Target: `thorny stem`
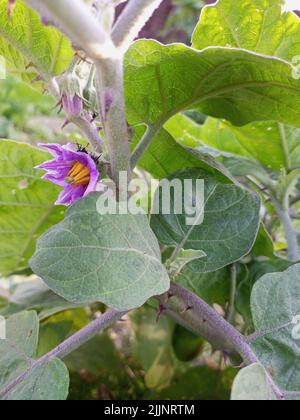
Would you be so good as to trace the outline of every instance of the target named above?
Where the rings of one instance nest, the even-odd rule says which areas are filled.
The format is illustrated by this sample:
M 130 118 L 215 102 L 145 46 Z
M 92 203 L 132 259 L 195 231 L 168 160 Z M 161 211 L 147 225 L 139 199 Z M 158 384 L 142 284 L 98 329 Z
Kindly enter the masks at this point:
M 112 34 L 112 38 L 115 44 L 118 48 L 124 52 L 126 52 L 131 45 L 134 40 L 138 35 L 141 30 L 162 2 L 162 0 L 130 0 L 128 4 L 116 23 L 113 29 Z
M 30 367 L 22 374 L 15 379 L 10 384 L 6 385 L 4 389 L 0 390 L 0 399 L 4 399 L 10 391 L 27 379 L 33 370 L 42 365 L 51 361 L 56 358 L 63 359 L 71 353 L 76 350 L 96 336 L 98 333 L 107 328 L 120 319 L 127 313 L 114 310 L 110 310 L 105 313 L 65 341 L 50 352 L 32 363 Z
M 247 341 L 247 338 L 237 330 L 212 308 L 196 295 L 179 285 L 173 282 L 168 293 L 158 298 L 165 313 L 171 316 L 174 320 L 190 330 L 206 339 L 217 349 L 223 350 L 225 353 L 233 355 L 237 353 L 241 356 L 247 365 L 261 363 Z M 279 400 L 284 400 L 284 393 L 278 388 L 270 374 L 266 371 L 268 382 L 274 393 Z

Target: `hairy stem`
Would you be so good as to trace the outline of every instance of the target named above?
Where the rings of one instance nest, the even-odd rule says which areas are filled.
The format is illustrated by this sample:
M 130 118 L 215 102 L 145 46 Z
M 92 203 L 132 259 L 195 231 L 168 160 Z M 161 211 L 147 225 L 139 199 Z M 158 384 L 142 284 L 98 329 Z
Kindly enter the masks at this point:
M 28 378 L 28 377 L 35 368 L 49 362 L 55 358 L 63 359 L 71 353 L 76 350 L 96 336 L 100 332 L 114 323 L 125 315 L 125 312 L 121 312 L 114 310 L 110 310 L 105 313 L 78 332 L 69 338 L 50 352 L 39 359 L 33 362 L 31 366 L 22 374 L 11 382 L 5 388 L 0 391 L 0 399 L 2 399 L 18 385 Z
M 249 365 L 259 363 L 261 363 L 247 341 L 247 338 L 240 333 L 229 323 L 212 308 L 208 305 L 196 295 L 192 293 L 178 284 L 172 283 L 169 293 L 159 297 L 160 302 L 166 313 L 171 316 L 174 320 L 190 330 L 206 339 L 216 348 L 224 351 L 229 354 L 233 355 L 237 352 L 243 359 L 245 364 Z M 284 399 L 284 395 L 274 382 L 268 372 L 266 371 L 267 378 L 270 385 L 277 398 L 281 400 Z
M 280 206 L 276 206 L 276 211 L 278 216 L 282 223 L 285 232 L 287 244 L 288 244 L 288 256 L 289 260 L 294 261 L 298 261 L 299 259 L 299 253 L 298 236 L 293 224 L 293 222 L 288 209 L 286 210 L 282 209 Z
M 72 41 L 75 47 L 83 49 L 92 59 L 100 59 L 117 56 L 118 53 L 110 37 L 101 27 L 99 23 L 89 10 L 87 5 L 81 0 L 26 0 L 28 4 L 39 12 L 43 16 L 45 16 L 55 23 Z
M 128 4 L 116 23 L 113 29 L 112 33 L 112 37 L 114 42 L 116 46 L 124 52 L 126 52 L 134 40 L 138 35 L 141 30 L 162 2 L 164 0 L 130 0 Z
M 68 119 L 74 124 L 84 133 L 92 147 L 93 147 L 94 151 L 101 155 L 102 152 L 102 140 L 100 136 L 99 131 L 96 125 L 92 122 L 90 122 L 85 118 L 81 116 L 77 116 L 75 117 L 73 116 Z
M 130 174 L 130 147 L 128 130 L 125 113 L 124 87 L 123 68 L 123 59 L 108 59 L 106 60 L 100 60 L 95 63 L 96 67 L 97 87 L 97 98 L 102 120 L 106 143 L 109 154 L 112 178 L 119 189 L 119 175 L 121 171 Z
M 146 151 L 152 141 L 159 131 L 161 127 L 151 126 L 152 127 L 148 127 L 144 135 L 141 139 L 139 143 L 137 145 L 131 157 L 131 168 L 134 169 L 140 159 Z
M 233 324 L 235 317 L 235 303 L 237 288 L 237 269 L 236 264 L 233 264 L 230 269 L 231 273 L 230 280 L 230 299 L 226 316 L 227 321 L 232 324 Z

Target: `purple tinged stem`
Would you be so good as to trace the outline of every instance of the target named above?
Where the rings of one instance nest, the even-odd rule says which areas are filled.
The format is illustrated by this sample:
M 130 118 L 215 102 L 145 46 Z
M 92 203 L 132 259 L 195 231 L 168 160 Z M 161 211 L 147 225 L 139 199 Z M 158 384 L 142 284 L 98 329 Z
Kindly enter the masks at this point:
M 231 355 L 238 353 L 244 360 L 247 365 L 257 364 L 261 364 L 260 361 L 249 344 L 246 338 L 210 306 L 196 295 L 178 284 L 172 283 L 169 293 L 159 297 L 160 304 L 165 306 L 165 313 L 171 316 L 177 322 L 191 331 L 203 337 L 213 345 L 217 349 L 222 350 Z M 284 400 L 284 393 L 278 388 L 270 374 L 266 370 L 267 380 L 277 399 Z M 191 307 L 191 310 L 186 311 L 186 307 Z
M 3 388 L 0 392 L 0 399 L 5 398 L 9 392 L 26 380 L 32 371 L 36 368 L 57 358 L 62 359 L 96 336 L 98 333 L 107 328 L 120 319 L 126 313 L 117 311 L 112 309 L 103 314 L 98 318 L 69 338 L 46 355 L 35 361 L 32 364 L 26 371 Z

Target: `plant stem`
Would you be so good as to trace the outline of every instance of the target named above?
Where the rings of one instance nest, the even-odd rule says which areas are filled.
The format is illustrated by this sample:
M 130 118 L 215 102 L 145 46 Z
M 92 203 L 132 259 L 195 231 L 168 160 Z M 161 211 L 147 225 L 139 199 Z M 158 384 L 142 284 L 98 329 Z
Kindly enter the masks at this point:
M 288 256 L 289 260 L 294 261 L 298 261 L 299 259 L 299 253 L 298 236 L 293 224 L 293 222 L 288 209 L 287 210 L 283 210 L 280 206 L 277 206 L 276 209 L 278 216 L 282 223 L 285 232 L 287 244 L 288 244 Z
M 77 48 L 82 48 L 92 59 L 97 60 L 117 56 L 118 52 L 109 35 L 101 27 L 99 23 L 89 10 L 88 6 L 81 0 L 26 0 L 28 4 L 39 12 L 42 16 L 46 16 L 58 26 L 72 41 Z
M 131 167 L 133 170 L 136 166 L 138 162 L 149 146 L 151 142 L 157 134 L 159 131 L 161 127 L 155 126 L 150 126 L 152 127 L 147 127 L 147 129 L 144 135 L 141 139 L 140 141 L 137 145 L 131 157 Z
M 286 171 L 289 172 L 291 168 L 291 162 L 290 155 L 287 138 L 286 136 L 285 127 L 282 123 L 278 123 L 279 134 L 284 157 L 285 167 Z
M 129 137 L 125 113 L 124 87 L 123 68 L 123 58 L 120 59 L 114 59 L 100 60 L 95 62 L 97 83 L 97 97 L 99 108 L 101 111 L 101 115 L 104 132 L 110 159 L 112 178 L 119 190 L 119 175 L 121 171 L 130 174 L 130 152 Z
M 130 0 L 128 4 L 116 23 L 113 29 L 112 34 L 112 38 L 116 46 L 124 52 L 126 52 L 131 45 L 134 40 L 138 35 L 141 30 L 162 2 L 164 0 Z
M 235 302 L 237 287 L 237 269 L 236 264 L 233 264 L 230 269 L 231 273 L 230 280 L 230 299 L 226 318 L 229 323 L 233 324 L 235 315 Z
M 79 128 L 86 136 L 94 150 L 96 153 L 101 154 L 102 152 L 102 140 L 99 134 L 99 132 L 97 126 L 92 122 L 90 122 L 85 118 L 81 116 L 77 116 L 75 117 L 69 117 L 69 120 Z
M 224 351 L 229 354 L 233 355 L 237 353 L 241 356 L 247 365 L 261 363 L 247 341 L 247 338 L 238 331 L 213 309 L 197 296 L 178 284 L 172 283 L 169 293 L 158 298 L 166 313 L 170 315 L 176 321 L 193 332 L 201 336 L 207 340 L 216 348 Z M 270 385 L 277 398 L 281 400 L 284 399 L 284 395 L 274 382 L 270 374 L 266 371 L 267 378 Z
M 109 310 L 98 318 L 51 351 L 39 359 L 33 362 L 31 366 L 22 374 L 15 379 L 10 384 L 6 385 L 4 389 L 0 391 L 0 399 L 2 399 L 17 386 L 25 380 L 26 380 L 33 370 L 39 366 L 44 365 L 42 364 L 47 363 L 56 358 L 62 359 L 92 339 L 100 332 L 114 323 L 125 315 L 125 312 L 121 312 L 114 310 Z

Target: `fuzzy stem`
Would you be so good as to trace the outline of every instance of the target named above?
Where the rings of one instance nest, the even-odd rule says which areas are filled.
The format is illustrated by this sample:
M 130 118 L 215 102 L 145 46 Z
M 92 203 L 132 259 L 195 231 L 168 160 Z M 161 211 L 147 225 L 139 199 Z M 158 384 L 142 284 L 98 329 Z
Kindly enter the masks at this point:
M 42 364 L 47 363 L 56 358 L 63 359 L 71 353 L 76 350 L 96 336 L 100 332 L 110 326 L 125 315 L 125 312 L 121 312 L 114 310 L 110 310 L 105 313 L 78 332 L 69 338 L 64 342 L 48 353 L 39 359 L 33 362 L 31 366 L 23 373 L 3 388 L 0 392 L 0 399 L 2 399 L 17 386 L 25 380 L 26 380 L 33 370 L 39 366 L 44 365 Z
M 233 324 L 235 316 L 235 303 L 237 288 L 237 269 L 236 264 L 233 264 L 230 269 L 231 273 L 230 280 L 230 298 L 226 318 L 229 323 Z
M 96 68 L 97 88 L 97 97 L 99 108 L 101 111 L 101 115 L 104 132 L 111 165 L 111 172 L 112 178 L 119 190 L 119 176 L 120 172 L 126 172 L 130 175 L 130 152 L 129 137 L 125 113 L 124 87 L 123 70 L 123 59 L 108 59 L 106 60 L 100 60 L 95 63 Z
M 272 196 L 272 200 L 274 204 L 277 215 L 281 222 L 285 232 L 286 239 L 288 246 L 288 256 L 289 260 L 294 261 L 299 261 L 299 252 L 298 237 L 297 233 L 293 224 L 292 217 L 291 219 L 289 208 L 283 208 L 286 207 L 280 204 L 276 197 Z
M 77 117 L 71 116 L 73 117 L 69 117 L 70 122 L 71 122 L 77 126 L 86 136 L 89 142 L 93 148 L 96 153 L 101 154 L 102 152 L 102 140 L 100 136 L 99 131 L 97 127 L 93 122 L 89 122 L 88 120 L 81 116 L 75 116 Z
M 116 23 L 113 29 L 112 33 L 112 37 L 114 42 L 116 46 L 124 52 L 126 52 L 143 27 L 151 17 L 156 9 L 159 7 L 163 0 L 130 0 L 128 4 Z
M 137 145 L 131 157 L 131 168 L 134 169 L 140 159 L 146 151 L 149 146 L 150 146 L 151 142 L 158 133 L 161 127 L 159 124 L 159 127 L 155 126 L 148 127 L 144 135 L 141 139 L 140 141 Z
M 101 27 L 96 19 L 89 10 L 88 6 L 81 0 L 26 0 L 28 4 L 39 12 L 42 16 L 46 16 L 58 26 L 72 41 L 75 46 L 82 49 L 94 60 L 118 56 L 118 52 L 113 43 L 109 35 Z
M 261 363 L 247 341 L 247 338 L 239 332 L 212 308 L 196 295 L 179 285 L 172 283 L 169 293 L 159 297 L 160 302 L 166 313 L 168 314 L 179 323 L 190 330 L 206 339 L 216 348 L 224 351 L 229 354 L 233 355 L 237 352 L 243 359 L 247 365 Z M 270 374 L 266 371 L 267 378 L 270 385 L 277 398 L 281 400 L 284 399 L 284 395 L 274 382 Z

